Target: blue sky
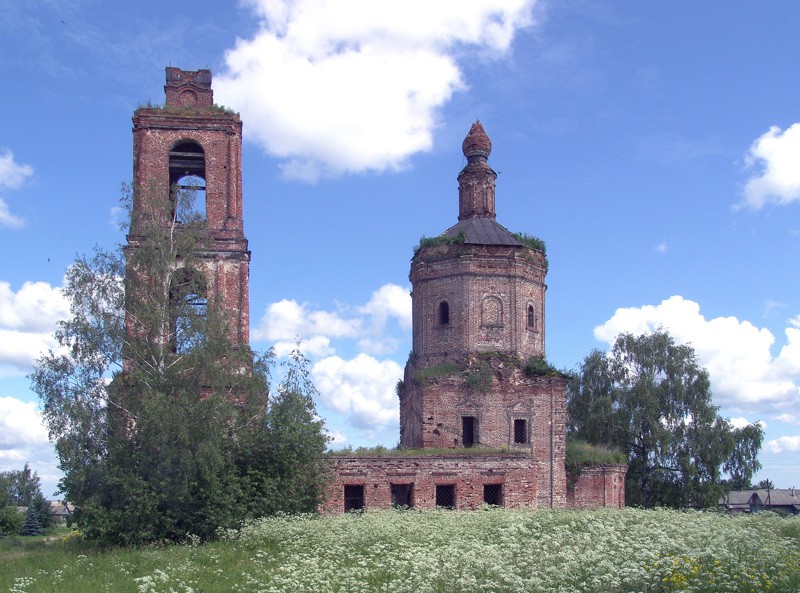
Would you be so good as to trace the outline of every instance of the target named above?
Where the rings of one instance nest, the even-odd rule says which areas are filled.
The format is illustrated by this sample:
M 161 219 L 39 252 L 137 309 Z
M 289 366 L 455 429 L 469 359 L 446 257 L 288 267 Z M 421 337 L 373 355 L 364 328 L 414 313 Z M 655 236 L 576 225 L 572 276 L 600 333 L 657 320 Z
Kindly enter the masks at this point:
M 547 358 L 558 367 L 573 368 L 594 348 L 607 349 L 619 331 L 643 332 L 663 324 L 678 341 L 692 343 L 711 376 L 715 404 L 734 422 L 761 421 L 767 427 L 760 477 L 783 487 L 800 485 L 800 287 L 795 270 L 800 250 L 800 80 L 797 76 L 799 4 L 793 1 L 704 3 L 517 0 L 405 0 L 250 0 L 239 4 L 195 1 L 116 3 L 85 0 L 27 2 L 0 0 L 0 376 L 0 471 L 31 463 L 51 495 L 59 472 L 25 377 L 66 308 L 59 292 L 67 265 L 97 244 L 112 247 L 124 239 L 116 227 L 120 186 L 132 178 L 131 114 L 140 104 L 163 102 L 164 67 L 212 68 L 216 101 L 240 112 L 246 129 L 243 157 L 245 230 L 251 249 L 251 317 L 253 346 L 284 352 L 296 334 L 304 339 L 320 394 L 317 406 L 337 444 L 396 444 L 398 437 L 395 386 L 411 346 L 408 272 L 412 249 L 422 235 L 434 236 L 457 222 L 457 175 L 464 163 L 460 145 L 472 122 L 479 118 L 494 143 L 490 163 L 497 172 L 497 220 L 511 230 L 540 236 L 548 244 Z

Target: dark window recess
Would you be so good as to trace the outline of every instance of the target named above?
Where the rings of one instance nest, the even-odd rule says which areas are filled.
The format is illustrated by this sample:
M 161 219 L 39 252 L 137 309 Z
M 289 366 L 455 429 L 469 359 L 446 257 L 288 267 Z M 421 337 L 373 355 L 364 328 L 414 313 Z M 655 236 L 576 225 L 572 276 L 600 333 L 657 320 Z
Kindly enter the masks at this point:
M 365 509 L 364 496 L 364 485 L 344 485 L 344 512 Z
M 455 509 L 456 505 L 455 494 L 455 485 L 451 484 L 449 485 L 436 485 L 436 506 L 439 507 L 449 509 Z
M 514 419 L 514 443 L 523 444 L 528 442 L 527 427 L 527 421 L 524 419 Z
M 447 325 L 450 323 L 450 319 L 449 304 L 444 301 L 439 304 L 439 325 Z
M 534 309 L 532 305 L 527 306 L 527 327 L 530 329 L 535 329 L 535 320 Z
M 413 484 L 391 484 L 391 498 L 393 507 L 402 507 L 411 508 L 414 506 L 413 501 Z
M 462 416 L 462 446 L 467 447 L 471 447 L 475 445 L 477 441 L 477 418 L 470 416 Z
M 483 499 L 485 504 L 499 506 L 503 506 L 502 493 L 502 484 L 484 484 L 484 494 Z

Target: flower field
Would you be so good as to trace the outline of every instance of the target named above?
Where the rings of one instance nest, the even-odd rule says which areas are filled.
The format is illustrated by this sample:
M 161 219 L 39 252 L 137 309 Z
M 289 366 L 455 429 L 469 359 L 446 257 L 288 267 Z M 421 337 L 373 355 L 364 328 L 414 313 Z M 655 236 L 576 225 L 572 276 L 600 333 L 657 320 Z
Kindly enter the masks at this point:
M 371 512 L 328 518 L 308 516 L 265 519 L 239 531 L 223 533 L 221 540 L 207 545 L 183 545 L 99 552 L 82 545 L 53 543 L 36 549 L 0 547 L 0 590 L 15 593 L 90 591 L 115 593 L 330 592 L 554 592 L 800 592 L 800 517 L 782 518 L 767 513 L 741 517 L 694 512 L 623 510 L 575 511 L 515 511 L 492 509 L 472 512 Z

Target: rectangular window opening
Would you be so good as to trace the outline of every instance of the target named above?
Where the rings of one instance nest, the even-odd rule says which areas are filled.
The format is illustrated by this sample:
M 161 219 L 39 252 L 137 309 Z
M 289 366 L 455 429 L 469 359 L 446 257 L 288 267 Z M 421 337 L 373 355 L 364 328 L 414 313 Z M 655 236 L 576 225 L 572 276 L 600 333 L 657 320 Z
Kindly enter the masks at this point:
M 391 484 L 391 494 L 392 506 L 396 508 L 413 508 L 414 504 L 413 497 L 413 483 L 409 483 L 407 484 Z
M 462 416 L 462 447 L 471 447 L 475 445 L 477 441 L 477 418 L 473 416 Z
M 525 419 L 514 419 L 514 444 L 523 444 L 528 443 L 528 439 L 527 422 Z
M 344 485 L 344 512 L 360 510 L 365 508 L 364 491 L 364 485 Z
M 502 484 L 484 484 L 484 492 L 483 499 L 485 504 L 497 506 L 503 506 L 502 491 Z
M 436 506 L 441 508 L 450 509 L 456 509 L 455 484 L 449 484 L 447 485 L 436 485 Z

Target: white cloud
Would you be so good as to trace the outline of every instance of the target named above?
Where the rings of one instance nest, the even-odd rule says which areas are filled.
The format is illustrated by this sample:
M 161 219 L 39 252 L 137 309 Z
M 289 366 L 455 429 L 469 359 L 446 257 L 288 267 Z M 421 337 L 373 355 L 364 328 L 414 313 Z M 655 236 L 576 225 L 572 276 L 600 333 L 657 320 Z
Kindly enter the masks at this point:
M 494 57 L 506 53 L 517 30 L 531 25 L 534 0 L 407 0 L 401 3 L 384 0 L 249 0 L 249 4 L 261 20 L 258 32 L 251 39 L 239 39 L 226 56 L 226 71 L 214 79 L 217 100 L 241 112 L 248 124 L 244 132 L 268 152 L 285 160 L 281 167 L 286 177 L 313 181 L 321 176 L 403 169 L 410 155 L 430 149 L 439 109 L 458 91 L 467 87 L 457 61 L 481 53 Z
M 411 324 L 411 299 L 407 289 L 393 284 L 385 284 L 372 294 L 370 300 L 364 305 L 356 307 L 341 306 L 335 311 L 314 309 L 307 303 L 301 304 L 294 300 L 285 299 L 268 306 L 258 326 L 251 331 L 254 340 L 265 340 L 273 342 L 276 354 L 280 356 L 288 354 L 295 346 L 295 337 L 302 338 L 302 350 L 309 356 L 324 356 L 333 354 L 335 350 L 331 344 L 331 340 L 344 339 L 355 340 L 361 349 L 372 354 L 383 354 L 394 351 L 399 343 L 397 339 L 387 336 L 387 326 L 390 319 L 396 319 L 400 328 L 408 332 Z
M 56 345 L 52 336 L 58 321 L 67 317 L 69 313 L 69 306 L 60 289 L 43 282 L 27 282 L 15 293 L 8 282 L 0 282 L 0 365 L 10 365 L 19 370 L 28 370 L 39 355 Z
M 789 424 L 800 424 L 800 420 L 796 415 L 789 413 L 783 413 L 776 416 L 775 419 L 781 422 Z
M 25 282 L 15 294 L 11 288 L 10 283 L 0 281 L 0 327 L 29 331 L 52 331 L 58 321 L 66 318 L 69 314 L 69 303 L 64 297 L 59 287 L 53 287 L 49 284 L 44 282 Z
M 12 151 L 6 150 L 0 150 L 0 187 L 4 187 L 12 190 L 17 189 L 33 174 L 33 168 L 28 165 L 21 165 L 15 162 Z
M 768 441 L 764 444 L 764 451 L 772 454 L 795 453 L 800 452 L 800 436 L 783 436 L 776 439 Z
M 668 250 L 668 244 L 665 242 L 661 242 L 655 247 L 656 251 L 663 254 L 664 253 Z
M 392 317 L 396 318 L 403 329 L 410 330 L 412 324 L 411 307 L 411 296 L 407 288 L 392 284 L 386 284 L 372 294 L 370 301 L 364 306 L 359 308 L 359 312 L 373 316 L 373 325 L 383 328 L 388 318 Z
M 12 214 L 6 202 L 0 197 L 0 226 L 3 226 L 11 228 L 20 228 L 24 226 L 25 222 L 22 218 Z
M 770 203 L 781 205 L 800 200 L 800 137 L 800 123 L 795 123 L 783 132 L 778 126 L 773 126 L 753 143 L 746 157 L 746 163 L 749 169 L 757 169 L 753 176 L 746 182 L 743 193 L 743 202 L 739 205 L 758 209 Z
M 395 388 L 397 382 L 402 376 L 402 367 L 392 360 L 380 361 L 362 352 L 353 359 L 345 360 L 337 356 L 326 357 L 313 365 L 312 374 L 323 404 L 340 413 L 346 415 L 351 423 L 358 427 L 372 429 L 377 432 L 390 425 L 395 431 L 399 417 L 399 406 Z
M 34 402 L 24 402 L 12 397 L 0 397 L 0 449 L 5 451 L 22 446 L 49 443 L 47 431 L 43 426 L 41 417 Z
M 22 186 L 26 179 L 33 174 L 33 169 L 28 165 L 21 165 L 15 162 L 12 151 L 6 150 L 0 150 L 0 187 L 7 188 L 13 190 L 17 189 Z M 11 213 L 10 209 L 6 201 L 0 197 L 0 227 L 17 228 L 24 226 L 24 219 Z
M 729 419 L 730 424 L 735 428 L 743 428 L 752 424 L 753 422 L 743 417 L 733 417 Z M 764 430 L 768 429 L 767 428 L 767 423 L 760 420 L 755 422 Z
M 16 398 L 0 396 L 0 471 L 19 470 L 28 462 L 32 470 L 36 472 L 42 481 L 42 492 L 47 497 L 52 497 L 56 489 L 56 485 L 61 476 L 54 447 L 49 441 L 47 432 L 35 403 L 22 401 Z
M 635 334 L 647 333 L 663 325 L 677 342 L 692 344 L 700 363 L 709 371 L 715 403 L 737 409 L 751 410 L 762 404 L 770 404 L 776 411 L 800 405 L 800 329 L 790 327 L 785 330 L 787 341 L 776 357 L 770 351 L 776 339 L 768 329 L 756 327 L 748 321 L 740 321 L 734 317 L 721 317 L 706 319 L 700 312 L 699 304 L 679 296 L 674 296 L 655 306 L 649 305 L 636 308 L 619 308 L 608 321 L 594 329 L 594 337 L 611 345 L 620 332 L 629 332 Z

